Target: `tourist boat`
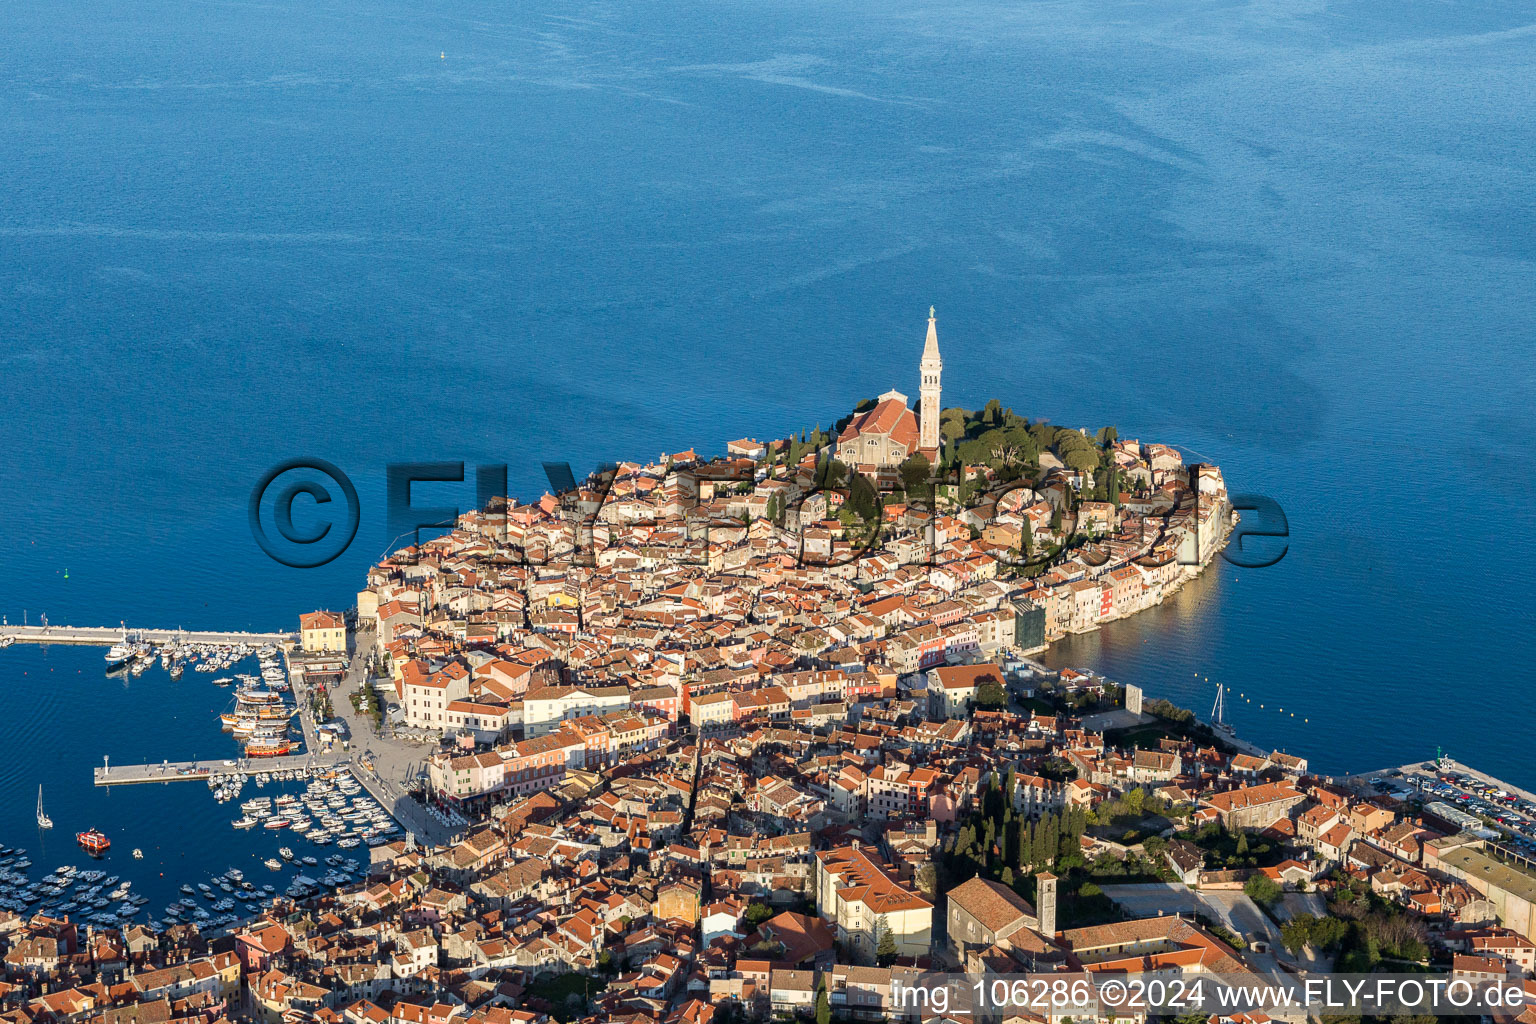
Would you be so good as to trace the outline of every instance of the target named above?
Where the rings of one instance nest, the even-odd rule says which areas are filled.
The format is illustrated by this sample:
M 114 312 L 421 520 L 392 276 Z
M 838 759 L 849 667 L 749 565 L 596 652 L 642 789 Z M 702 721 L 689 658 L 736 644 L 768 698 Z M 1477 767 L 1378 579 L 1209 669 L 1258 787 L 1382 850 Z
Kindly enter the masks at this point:
M 111 843 L 107 836 L 95 828 L 76 834 L 77 843 L 89 853 L 96 857 L 105 853 L 110 847 Z
M 288 739 L 272 739 L 268 738 L 258 739 L 253 739 L 246 745 L 245 752 L 248 757 L 275 757 L 289 754 L 293 748 L 293 744 Z
M 236 698 L 239 702 L 252 705 L 281 703 L 283 699 L 281 694 L 269 689 L 246 689 L 242 688 L 236 692 Z
M 39 789 L 36 816 L 37 825 L 41 829 L 50 829 L 54 826 L 51 818 L 46 814 L 43 806 L 42 793 L 42 788 L 40 784 Z
M 248 719 L 267 722 L 285 721 L 297 714 L 297 709 L 278 704 L 243 705 L 234 712 L 221 715 L 221 719 L 227 724 L 233 724 L 233 720 Z

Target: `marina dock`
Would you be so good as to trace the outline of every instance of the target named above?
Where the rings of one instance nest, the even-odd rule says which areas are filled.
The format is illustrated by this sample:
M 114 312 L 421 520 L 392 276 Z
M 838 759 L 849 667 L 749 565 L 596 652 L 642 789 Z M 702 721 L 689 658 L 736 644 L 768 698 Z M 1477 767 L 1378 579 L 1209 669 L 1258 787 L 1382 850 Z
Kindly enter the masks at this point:
M 110 646 L 122 642 L 126 630 L 119 627 L 31 626 L 0 625 L 0 644 L 24 643 L 88 645 Z M 292 633 L 223 632 L 174 629 L 127 629 L 128 636 L 152 643 L 251 645 L 277 644 L 287 646 L 297 643 L 297 636 Z
M 94 785 L 101 786 L 189 781 L 204 781 L 211 776 L 239 774 L 248 776 L 296 769 L 335 768 L 341 771 L 349 770 L 349 763 L 343 756 L 303 754 L 268 758 L 163 762 L 155 764 L 107 765 L 93 769 Z

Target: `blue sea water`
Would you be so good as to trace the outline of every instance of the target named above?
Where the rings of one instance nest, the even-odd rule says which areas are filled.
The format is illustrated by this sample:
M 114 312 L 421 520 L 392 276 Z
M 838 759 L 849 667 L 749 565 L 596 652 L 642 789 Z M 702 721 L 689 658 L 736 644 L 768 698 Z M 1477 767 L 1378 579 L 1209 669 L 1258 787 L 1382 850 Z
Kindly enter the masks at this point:
M 1531 589 L 1521 550 L 1532 525 L 1536 275 L 1536 17 L 1514 0 L 1173 2 L 524 4 L 72 0 L 7 6 L 0 47 L 0 611 L 15 621 L 266 629 L 291 627 L 302 610 L 349 605 L 367 565 L 388 546 L 382 479 L 391 460 L 507 462 L 514 494 L 540 492 L 543 460 L 576 466 L 824 425 L 887 387 L 913 393 L 927 305 L 938 305 L 947 403 L 979 406 L 992 396 L 1028 415 L 1180 444 L 1223 467 L 1232 490 L 1272 495 L 1289 516 L 1289 553 L 1267 570 L 1215 569 L 1168 607 L 1069 643 L 1053 654 L 1205 711 L 1218 679 L 1243 692 L 1231 715 L 1248 737 L 1307 754 L 1322 771 L 1359 770 L 1445 751 L 1514 781 L 1536 784 L 1529 748 Z M 185 758 L 218 738 L 182 723 L 205 704 L 205 681 L 109 683 L 91 652 L 0 651 L 0 840 L 24 846 L 39 780 L 59 793 L 61 833 L 91 824 L 185 835 L 203 793 L 94 794 L 87 771 L 107 751 Z M 330 459 L 358 482 L 363 524 L 349 552 L 319 570 L 279 566 L 251 541 L 245 502 L 267 467 L 302 454 Z M 472 487 L 418 487 L 417 504 L 468 504 Z

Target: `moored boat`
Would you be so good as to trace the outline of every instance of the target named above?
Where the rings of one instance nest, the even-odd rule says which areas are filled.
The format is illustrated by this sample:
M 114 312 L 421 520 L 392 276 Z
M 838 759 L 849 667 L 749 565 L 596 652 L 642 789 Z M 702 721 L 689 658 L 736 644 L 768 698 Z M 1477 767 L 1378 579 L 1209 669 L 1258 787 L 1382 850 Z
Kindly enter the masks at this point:
M 274 757 L 286 755 L 294 748 L 292 742 L 286 739 L 276 740 L 261 740 L 253 739 L 247 744 L 245 752 L 248 757 Z
M 100 856 L 110 848 L 111 843 L 109 838 L 99 830 L 94 828 L 76 834 L 77 843 L 89 853 L 96 856 Z

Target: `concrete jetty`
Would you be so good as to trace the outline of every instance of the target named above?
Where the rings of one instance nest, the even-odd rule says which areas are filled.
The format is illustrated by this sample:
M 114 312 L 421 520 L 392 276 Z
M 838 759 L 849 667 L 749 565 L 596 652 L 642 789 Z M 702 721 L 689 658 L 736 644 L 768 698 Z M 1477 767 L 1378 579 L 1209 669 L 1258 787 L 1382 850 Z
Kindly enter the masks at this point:
M 350 769 L 347 760 L 339 756 L 299 754 L 267 758 L 164 762 L 152 764 L 106 765 L 93 769 L 94 783 L 98 786 L 155 783 L 195 780 L 206 781 L 210 776 L 233 775 L 253 775 L 298 769 L 333 768 L 343 771 Z
M 32 626 L 4 625 L 0 627 L 0 643 L 31 643 L 111 646 L 124 640 L 125 629 L 120 627 Z M 255 646 L 267 644 L 291 645 L 297 642 L 296 633 L 279 633 L 197 631 L 176 629 L 127 629 L 127 634 L 133 638 L 156 644 L 247 644 Z

